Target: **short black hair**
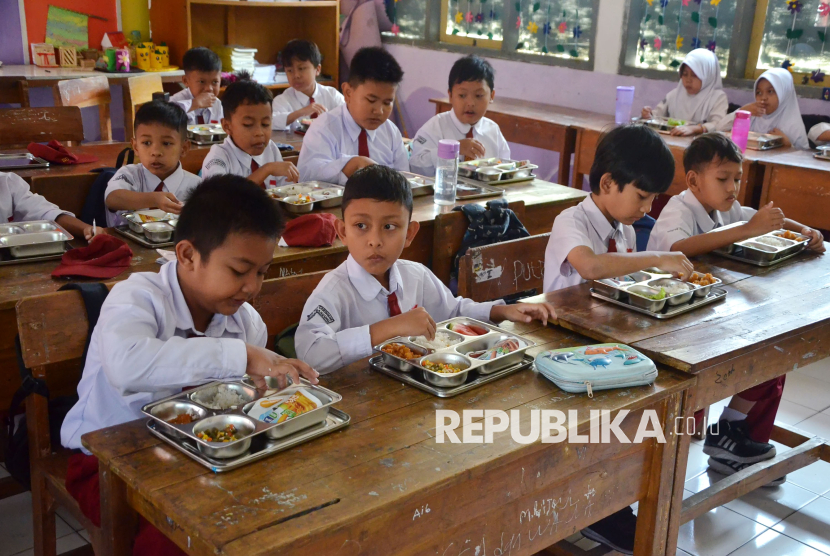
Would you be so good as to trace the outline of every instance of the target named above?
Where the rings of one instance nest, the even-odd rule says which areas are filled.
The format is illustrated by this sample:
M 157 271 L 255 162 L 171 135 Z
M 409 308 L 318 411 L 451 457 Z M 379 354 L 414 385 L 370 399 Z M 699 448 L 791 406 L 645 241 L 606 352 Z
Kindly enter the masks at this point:
M 197 47 L 186 51 L 183 57 L 183 69 L 186 73 L 191 71 L 212 72 L 221 72 L 222 68 L 222 63 L 220 57 L 214 52 L 208 48 L 204 47 Z
M 452 90 L 453 86 L 461 83 L 475 81 L 485 81 L 491 90 L 494 90 L 494 70 L 490 63 L 484 59 L 474 55 L 468 55 L 457 60 L 453 65 L 450 71 L 448 83 L 448 90 Z
M 699 172 L 716 159 L 742 164 L 743 156 L 739 148 L 730 138 L 723 134 L 715 132 L 700 135 L 692 141 L 689 147 L 685 150 L 683 160 L 685 172 L 694 171 Z
M 273 100 L 271 92 L 264 86 L 251 80 L 246 76 L 227 86 L 221 100 L 225 118 L 232 116 L 239 106 L 245 104 L 255 105 L 262 104 L 271 104 Z
M 295 39 L 288 42 L 282 52 L 282 62 L 283 66 L 290 66 L 294 60 L 310 62 L 315 68 L 321 64 L 322 60 L 322 55 L 317 45 L 311 41 L 299 39 Z
M 634 124 L 618 127 L 605 134 L 599 142 L 589 176 L 591 191 L 596 194 L 600 191 L 601 177 L 609 172 L 621 191 L 628 183 L 633 183 L 637 188 L 650 193 L 663 193 L 668 190 L 674 178 L 675 166 L 674 158 L 669 148 L 656 131 L 646 126 Z
M 191 191 L 182 210 L 176 227 L 175 238 L 176 242 L 189 240 L 200 254 L 207 260 L 212 252 L 224 243 L 230 234 L 255 234 L 271 239 L 278 239 L 285 226 L 285 221 L 282 213 L 276 202 L 267 195 L 265 190 L 243 177 L 232 174 L 223 174 L 208 178 Z
M 184 141 L 187 137 L 187 113 L 177 104 L 160 100 L 154 100 L 144 104 L 136 112 L 134 119 L 134 131 L 138 130 L 139 125 L 156 123 L 162 125 L 178 132 Z
M 406 177 L 396 170 L 392 168 L 380 165 L 371 165 L 353 173 L 345 185 L 342 201 L 342 210 L 344 217 L 347 208 L 351 201 L 359 199 L 369 199 L 384 202 L 391 202 L 399 204 L 405 207 L 411 216 L 413 208 L 412 190 Z
M 352 59 L 349 70 L 349 83 L 353 88 L 368 81 L 397 85 L 403 80 L 403 71 L 395 58 L 382 47 L 364 47 L 357 52 Z

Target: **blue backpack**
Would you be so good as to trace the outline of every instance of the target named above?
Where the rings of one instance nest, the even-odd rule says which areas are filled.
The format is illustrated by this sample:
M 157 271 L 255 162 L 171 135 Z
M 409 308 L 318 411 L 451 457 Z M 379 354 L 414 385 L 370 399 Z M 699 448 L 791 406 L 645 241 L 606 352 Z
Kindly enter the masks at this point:
M 128 164 L 133 164 L 134 160 L 134 151 L 129 147 L 122 150 L 118 155 L 115 168 L 110 168 L 106 167 L 94 170 L 93 171 L 99 174 L 93 183 L 85 201 L 80 217 L 82 221 L 89 225 L 93 224 L 94 219 L 99 226 L 106 226 L 107 218 L 107 209 L 105 203 L 104 195 L 108 184 L 118 169 L 124 165 L 125 156 Z

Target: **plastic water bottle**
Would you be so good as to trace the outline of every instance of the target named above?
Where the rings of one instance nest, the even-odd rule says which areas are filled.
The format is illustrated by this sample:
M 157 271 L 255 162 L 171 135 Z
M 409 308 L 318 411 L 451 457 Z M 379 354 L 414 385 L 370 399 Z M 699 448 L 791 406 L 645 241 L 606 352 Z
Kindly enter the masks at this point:
M 631 86 L 618 86 L 616 94 L 615 123 L 619 125 L 630 123 L 631 117 L 631 111 L 633 104 L 635 87 Z
M 434 203 L 441 205 L 454 205 L 456 200 L 456 191 L 458 167 L 458 160 L 460 148 L 460 143 L 455 140 L 440 140 L 438 146 L 438 158 L 436 168 L 434 188 Z
M 751 116 L 750 112 L 742 110 L 736 110 L 731 135 L 732 140 L 740 149 L 742 153 L 746 153 L 749 132 L 751 123 L 750 116 Z

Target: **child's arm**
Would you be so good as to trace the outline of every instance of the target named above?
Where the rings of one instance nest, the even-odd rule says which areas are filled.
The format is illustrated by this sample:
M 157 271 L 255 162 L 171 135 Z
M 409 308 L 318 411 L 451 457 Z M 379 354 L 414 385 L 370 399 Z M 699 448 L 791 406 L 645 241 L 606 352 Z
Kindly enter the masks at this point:
M 353 172 L 361 168 L 375 163 L 368 158 L 340 153 L 335 139 L 329 131 L 321 122 L 316 122 L 309 130 L 305 136 L 298 163 L 301 180 L 306 181 L 319 181 L 344 185 Z
M 340 305 L 335 296 L 326 295 L 326 291 L 320 291 L 319 287 L 306 301 L 298 328 L 295 334 L 295 348 L 298 359 L 302 360 L 322 374 L 326 374 L 373 354 L 373 346 L 368 325 L 344 330 L 341 316 Z
M 214 145 L 210 150 L 203 162 L 201 172 L 201 176 L 203 180 L 217 175 L 221 175 L 229 173 L 230 163 L 226 156 L 224 151 L 218 145 Z
M 396 170 L 404 172 L 410 172 L 410 163 L 409 156 L 405 147 L 404 146 L 402 137 L 396 126 L 390 124 L 395 128 L 392 140 L 393 158 L 393 166 Z
M 126 189 L 114 189 L 105 196 L 105 203 L 108 209 L 112 211 L 125 210 L 139 210 L 149 208 L 157 208 L 166 212 L 176 214 L 180 213 L 183 205 L 172 192 L 139 192 Z
M 784 228 L 810 238 L 810 243 L 808 244 L 808 248 L 817 252 L 825 252 L 826 248 L 823 235 L 817 230 L 811 228 L 791 219 L 786 218 L 784 221 Z
M 57 217 L 55 221 L 75 237 L 82 237 L 88 241 L 92 239 L 93 235 L 93 227 L 67 213 L 64 213 Z M 104 222 L 101 227 L 105 226 Z
M 392 338 L 400 336 L 424 336 L 431 340 L 435 338 L 436 323 L 424 307 L 416 307 L 411 310 L 396 316 L 378 322 L 369 326 L 372 346 L 375 346 Z
M 434 176 L 437 159 L 437 149 L 439 137 L 434 132 L 432 122 L 428 121 L 416 134 L 411 146 L 412 154 L 410 160 L 410 167 L 413 172 L 426 176 Z
M 582 245 L 571 250 L 568 255 L 567 260 L 584 280 L 594 280 L 621 276 L 650 267 L 656 267 L 688 279 L 693 271 L 693 265 L 683 253 L 656 252 L 632 253 L 611 253 L 597 254 L 589 247 Z
M 780 229 L 784 224 L 784 216 L 782 211 L 771 202 L 755 213 L 745 224 L 691 236 L 675 242 L 671 246 L 671 250 L 683 252 L 688 257 L 698 256 L 726 246 L 730 244 L 768 233 Z M 745 217 L 753 210 L 744 208 Z
M 811 128 L 808 133 L 808 139 L 817 145 L 822 145 L 830 142 L 830 123 L 818 123 Z
M 42 196 L 31 192 L 29 185 L 18 175 L 10 173 L 5 175 L 13 202 L 12 213 L 15 221 L 52 220 L 62 226 L 75 237 L 83 237 L 89 240 L 92 236 L 92 227 L 87 225 L 68 212 L 62 211 L 59 207 Z
M 321 103 L 313 103 L 290 113 L 286 117 L 286 126 L 301 118 L 310 117 L 314 114 L 318 115 L 326 112 L 326 108 Z
M 263 165 L 249 175 L 248 179 L 258 185 L 262 185 L 267 178 L 272 175 L 277 176 L 285 176 L 287 181 L 296 183 L 299 182 L 299 173 L 295 165 L 291 162 L 278 161 L 280 162 L 271 162 Z

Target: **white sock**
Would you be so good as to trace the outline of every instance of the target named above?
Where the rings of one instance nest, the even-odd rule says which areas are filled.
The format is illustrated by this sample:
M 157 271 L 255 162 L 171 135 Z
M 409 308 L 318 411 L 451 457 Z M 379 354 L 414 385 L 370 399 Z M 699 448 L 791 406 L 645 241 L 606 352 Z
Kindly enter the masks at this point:
M 725 407 L 719 419 L 720 420 L 734 421 L 738 421 L 746 419 L 747 415 L 741 412 L 729 407 Z

